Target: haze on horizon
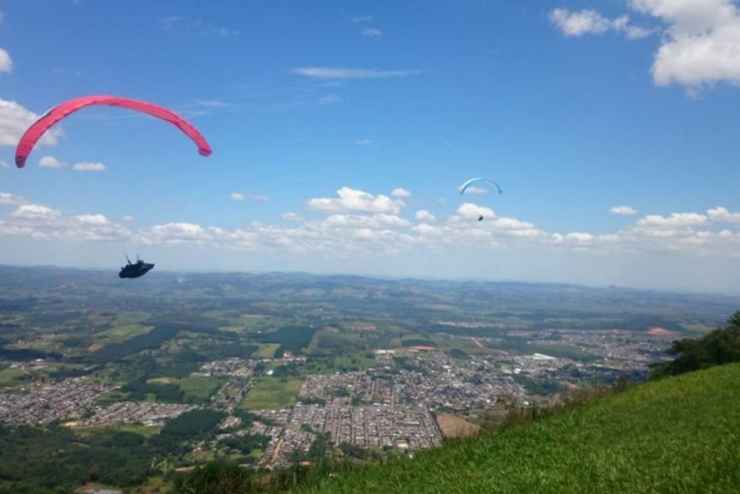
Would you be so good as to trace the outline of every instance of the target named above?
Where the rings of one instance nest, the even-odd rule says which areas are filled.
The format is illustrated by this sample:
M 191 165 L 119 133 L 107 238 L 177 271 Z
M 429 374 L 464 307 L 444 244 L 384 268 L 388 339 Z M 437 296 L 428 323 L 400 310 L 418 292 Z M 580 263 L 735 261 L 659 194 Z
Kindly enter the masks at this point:
M 70 0 L 40 9 L 32 2 L 8 1 L 1 6 L 0 43 L 0 263 L 108 268 L 115 272 L 127 253 L 156 262 L 158 270 L 300 271 L 402 277 L 544 281 L 740 294 L 740 212 L 737 109 L 740 101 L 740 9 L 733 0 L 544 1 L 526 5 L 394 5 L 323 3 L 319 6 L 273 7 L 235 0 L 207 6 L 196 3 L 119 5 Z M 76 114 L 43 140 L 22 171 L 12 166 L 14 147 L 25 128 L 48 108 L 68 98 L 95 93 L 117 94 L 166 104 L 194 122 L 214 147 L 213 157 L 203 160 L 176 131 L 154 120 L 113 109 L 94 109 Z M 482 190 L 460 198 L 456 187 L 470 176 L 492 177 L 504 188 L 502 196 Z

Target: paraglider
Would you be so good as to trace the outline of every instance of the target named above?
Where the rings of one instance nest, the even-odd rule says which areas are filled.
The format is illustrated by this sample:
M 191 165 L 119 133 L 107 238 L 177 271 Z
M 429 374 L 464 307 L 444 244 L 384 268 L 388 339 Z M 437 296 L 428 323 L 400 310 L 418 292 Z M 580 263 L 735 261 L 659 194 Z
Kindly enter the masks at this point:
M 461 196 L 465 194 L 465 193 L 473 184 L 478 183 L 484 183 L 495 187 L 498 193 L 502 194 L 503 192 L 499 185 L 495 182 L 486 178 L 478 177 L 476 178 L 472 178 L 464 182 L 458 189 Z M 479 214 L 478 222 L 484 221 L 484 216 Z
M 136 263 L 132 263 L 127 256 L 127 265 L 121 268 L 119 274 L 119 278 L 137 278 L 142 276 L 154 268 L 155 264 L 150 263 L 146 263 L 138 258 Z
M 49 110 L 28 128 L 21 138 L 16 148 L 15 161 L 18 168 L 23 168 L 29 155 L 38 141 L 44 134 L 48 130 L 57 123 L 71 114 L 88 106 L 103 105 L 126 108 L 147 114 L 166 121 L 177 127 L 196 144 L 199 153 L 203 156 L 209 156 L 212 152 L 210 145 L 199 131 L 187 121 L 173 112 L 161 106 L 143 101 L 107 95 L 95 95 L 82 97 L 66 101 Z
M 465 193 L 472 184 L 480 182 L 483 182 L 488 184 L 494 186 L 499 194 L 504 193 L 497 183 L 491 180 L 486 178 L 482 178 L 478 177 L 479 178 L 472 178 L 463 183 L 458 189 L 461 196 Z

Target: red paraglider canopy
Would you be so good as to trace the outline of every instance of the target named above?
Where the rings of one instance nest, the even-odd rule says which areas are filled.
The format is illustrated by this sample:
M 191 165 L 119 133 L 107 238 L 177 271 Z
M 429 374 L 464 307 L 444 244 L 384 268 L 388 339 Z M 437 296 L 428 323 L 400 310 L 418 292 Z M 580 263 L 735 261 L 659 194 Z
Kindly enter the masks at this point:
M 88 106 L 99 105 L 104 105 L 122 107 L 149 114 L 154 117 L 162 119 L 176 126 L 191 139 L 195 142 L 201 155 L 208 156 L 212 153 L 212 149 L 201 133 L 187 121 L 173 112 L 161 106 L 138 100 L 106 95 L 97 95 L 77 98 L 64 102 L 53 108 L 41 117 L 27 129 L 18 144 L 16 150 L 15 161 L 18 168 L 24 167 L 27 158 L 37 142 L 47 130 L 66 117 L 75 112 Z

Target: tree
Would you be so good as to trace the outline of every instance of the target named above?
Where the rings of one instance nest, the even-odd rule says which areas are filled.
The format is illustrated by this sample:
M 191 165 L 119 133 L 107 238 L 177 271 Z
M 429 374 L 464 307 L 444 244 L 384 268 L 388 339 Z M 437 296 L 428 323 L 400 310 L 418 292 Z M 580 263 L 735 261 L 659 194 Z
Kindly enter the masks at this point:
M 680 374 L 714 366 L 740 361 L 740 310 L 728 320 L 726 327 L 715 330 L 698 339 L 683 339 L 674 341 L 669 353 L 677 356 L 672 362 L 657 365 L 654 369 L 654 376 L 659 377 Z

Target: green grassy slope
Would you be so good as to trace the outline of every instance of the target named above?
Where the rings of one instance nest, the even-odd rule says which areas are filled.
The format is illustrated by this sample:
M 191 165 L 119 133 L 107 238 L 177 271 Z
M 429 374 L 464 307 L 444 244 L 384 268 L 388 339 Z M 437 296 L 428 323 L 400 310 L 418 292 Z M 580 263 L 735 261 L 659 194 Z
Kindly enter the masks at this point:
M 702 492 L 740 492 L 740 364 L 733 364 L 637 386 L 625 392 L 597 400 L 582 407 L 528 425 L 515 427 L 494 435 L 452 443 L 438 449 L 417 454 L 416 458 L 393 461 L 385 465 L 374 465 L 340 473 L 300 492 L 328 494 L 351 493 L 478 493 L 501 492 L 511 493 L 572 492 L 592 493 L 657 492 L 693 493 Z

